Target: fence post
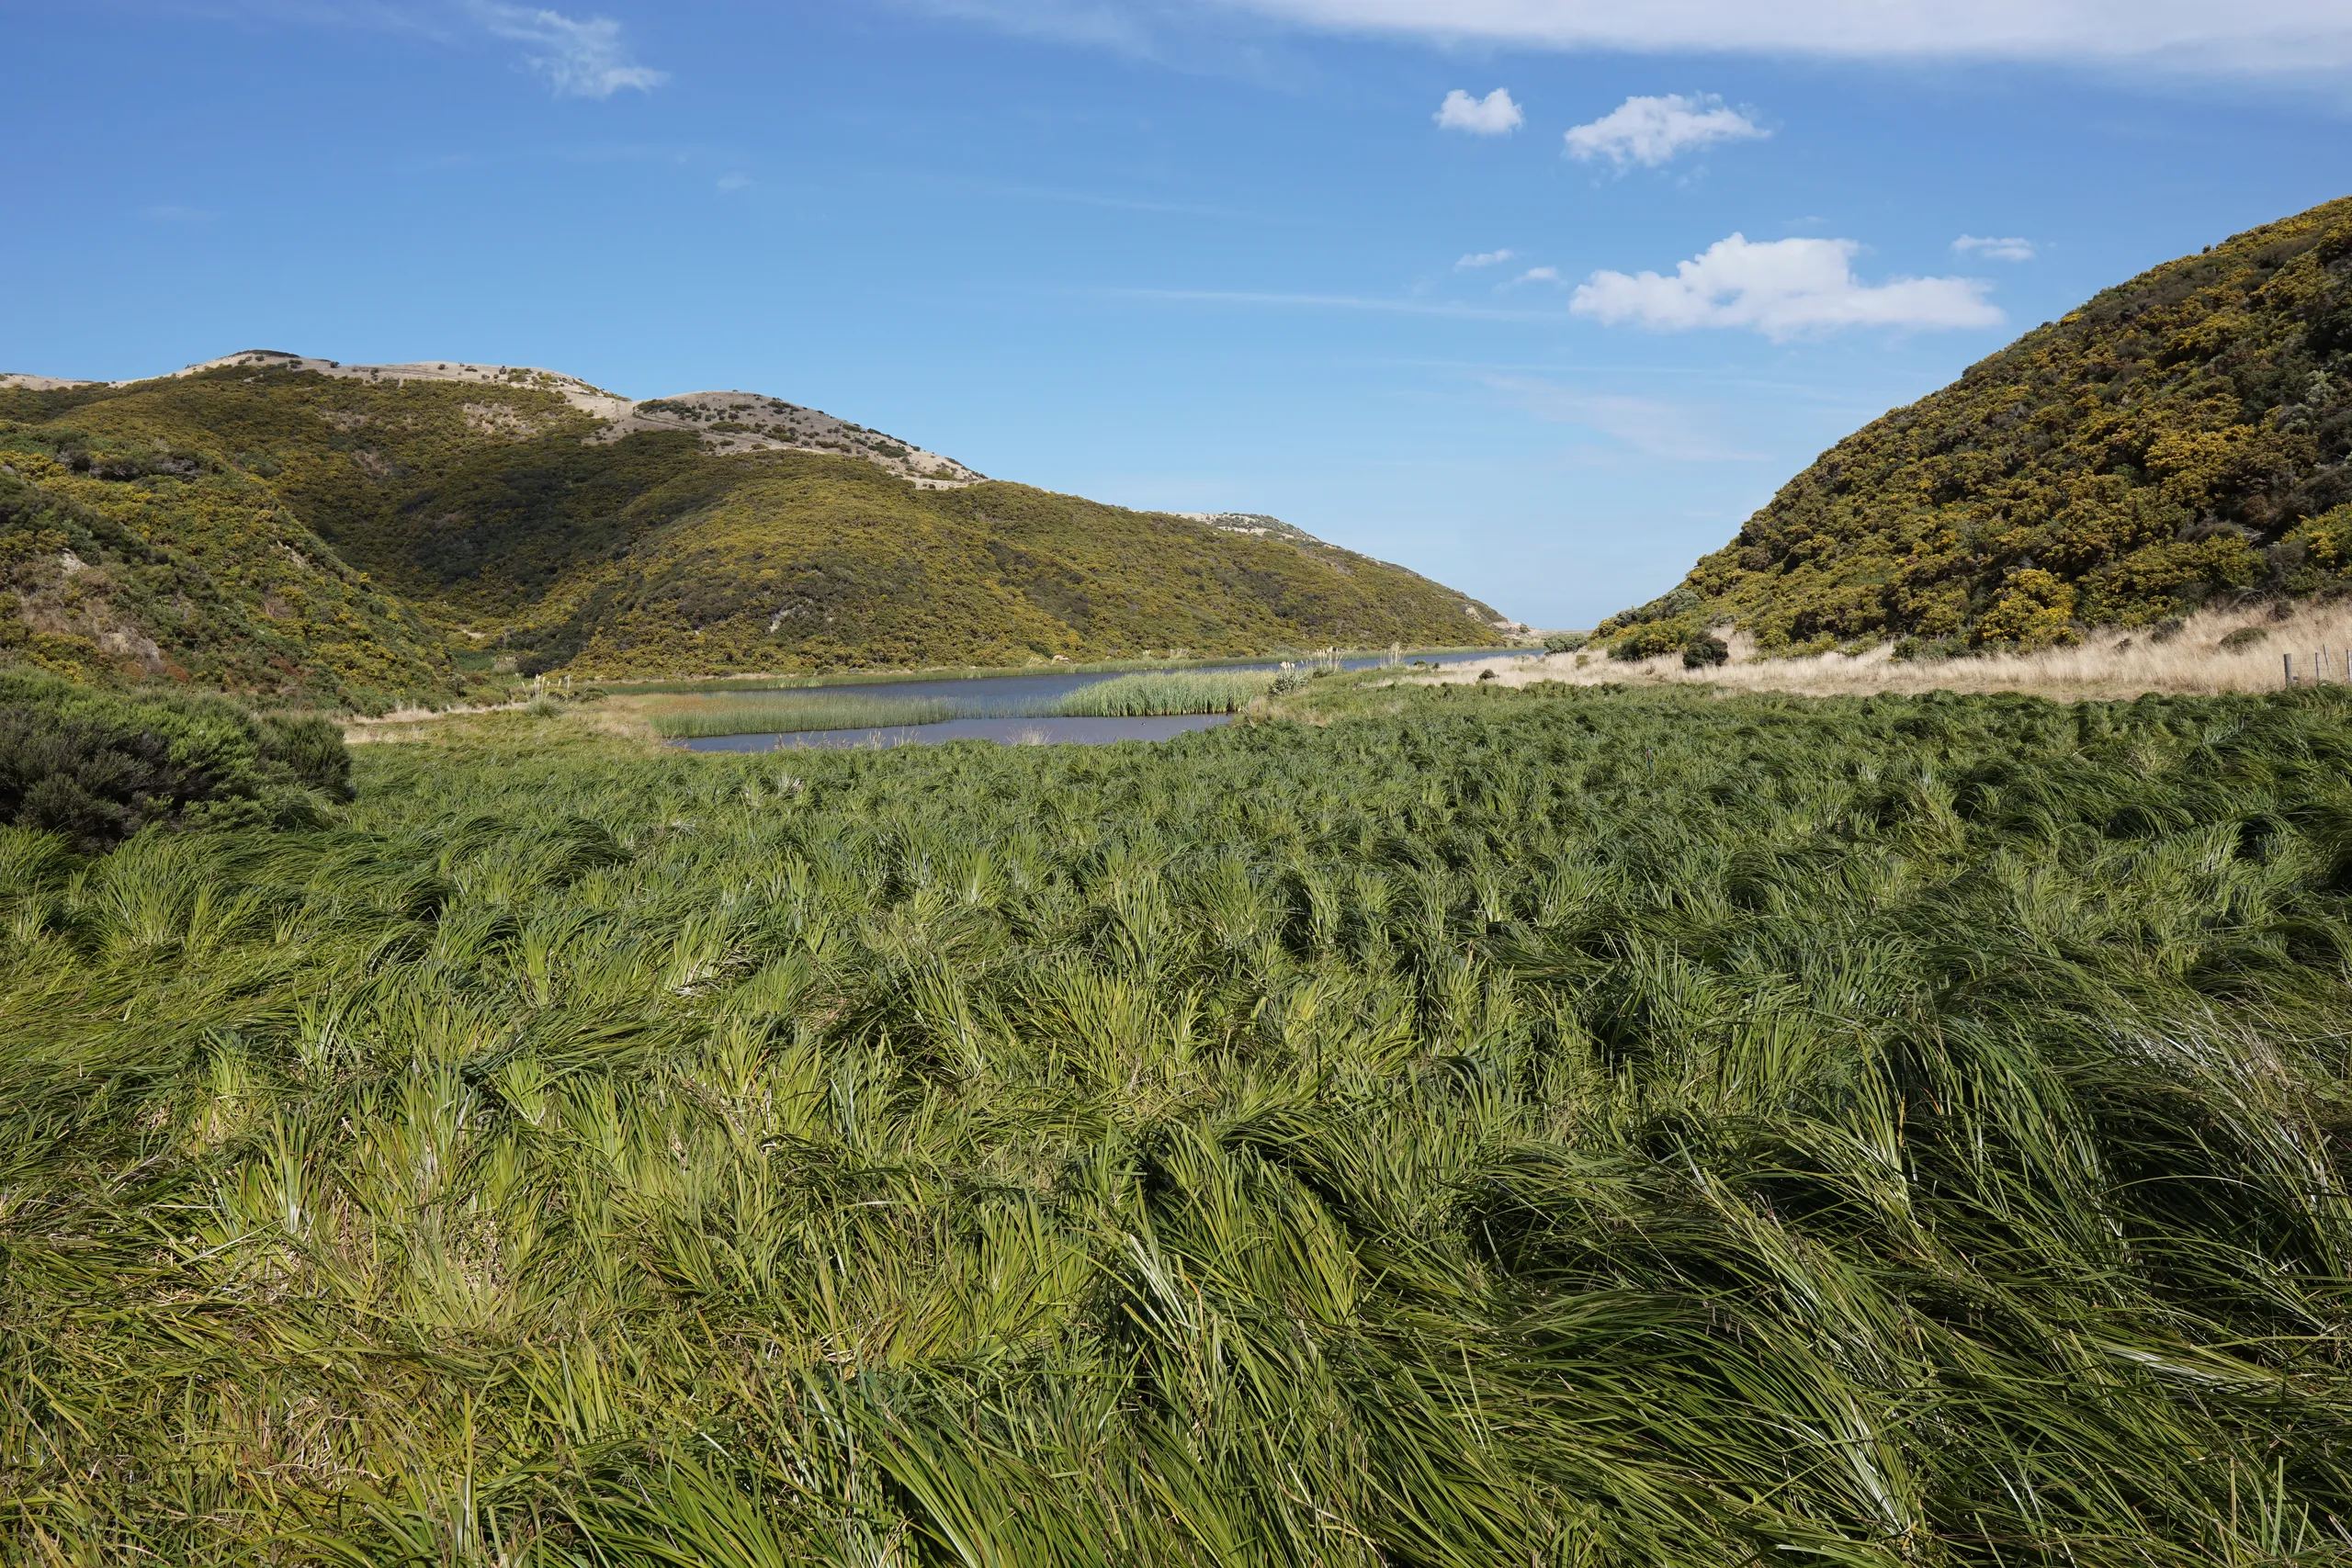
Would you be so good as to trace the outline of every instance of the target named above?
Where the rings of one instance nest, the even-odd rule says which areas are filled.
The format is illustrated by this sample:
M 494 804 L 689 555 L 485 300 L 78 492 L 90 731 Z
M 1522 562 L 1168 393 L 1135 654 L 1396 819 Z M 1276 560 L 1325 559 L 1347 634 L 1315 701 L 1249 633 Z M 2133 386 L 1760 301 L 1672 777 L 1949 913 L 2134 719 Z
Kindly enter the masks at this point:
M 2292 668 L 2292 655 L 2288 653 L 2282 653 L 2282 659 L 2284 670 L 2284 684 L 2290 689 L 2293 683 Z

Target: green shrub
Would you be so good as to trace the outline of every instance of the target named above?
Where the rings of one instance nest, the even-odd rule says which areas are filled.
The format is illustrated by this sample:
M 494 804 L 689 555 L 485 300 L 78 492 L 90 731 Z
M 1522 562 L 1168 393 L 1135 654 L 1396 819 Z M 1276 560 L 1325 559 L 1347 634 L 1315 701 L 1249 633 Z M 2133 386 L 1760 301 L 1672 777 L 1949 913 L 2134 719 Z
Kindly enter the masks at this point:
M 350 799 L 349 761 L 338 730 L 322 720 L 254 716 L 222 699 L 176 696 L 130 696 L 97 690 L 45 675 L 0 674 L 0 823 L 60 834 L 89 852 L 103 850 L 153 824 L 311 825 L 320 820 L 322 799 Z
M 1612 637 L 1610 651 L 1614 659 L 1631 661 L 1678 652 L 1695 636 L 1702 635 L 1702 628 L 1691 618 L 1679 617 L 1671 619 L 1638 622 L 1622 628 Z
M 1723 665 L 1729 661 L 1730 650 L 1725 640 L 1712 635 L 1702 635 L 1687 641 L 1681 649 L 1683 665 L 1687 669 L 1711 668 Z
M 2219 646 L 2225 650 L 2235 651 L 2256 647 L 2267 639 L 2268 632 L 2267 628 L 2256 626 L 2245 626 L 2230 632 L 2220 639 Z
M 1591 641 L 1590 634 L 1577 631 L 1550 633 L 1544 640 L 1544 648 L 1549 653 L 1566 653 L 1579 651 Z

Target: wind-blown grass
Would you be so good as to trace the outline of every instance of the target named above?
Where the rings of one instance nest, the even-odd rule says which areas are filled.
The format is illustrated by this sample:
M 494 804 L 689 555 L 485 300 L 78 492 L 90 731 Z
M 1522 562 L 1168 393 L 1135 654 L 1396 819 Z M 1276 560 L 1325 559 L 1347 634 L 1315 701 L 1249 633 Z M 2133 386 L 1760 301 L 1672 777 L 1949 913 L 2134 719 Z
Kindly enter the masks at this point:
M 716 698 L 649 705 L 645 716 L 656 734 L 665 739 L 691 739 L 736 735 L 882 728 L 934 723 L 963 715 L 956 704 L 936 699 L 817 696 L 781 693 L 770 695 Z
M 1206 671 L 1131 674 L 1085 686 L 1055 702 L 1051 711 L 1057 716 L 1136 717 L 1238 712 L 1272 690 L 1277 678 L 1272 671 Z
M 562 722 L 491 715 L 475 747 L 370 746 L 345 827 L 153 834 L 86 863 L 40 834 L 0 832 L 0 1557 L 40 1562 L 661 1564 L 1939 1564 L 2097 1568 L 2343 1562 L 2350 1517 L 2352 704 L 2335 692 L 2063 708 L 2022 698 L 1834 700 L 1448 689 L 1349 697 L 1396 713 L 1226 727 L 1151 750 L 972 747 L 709 758 L 551 742 Z

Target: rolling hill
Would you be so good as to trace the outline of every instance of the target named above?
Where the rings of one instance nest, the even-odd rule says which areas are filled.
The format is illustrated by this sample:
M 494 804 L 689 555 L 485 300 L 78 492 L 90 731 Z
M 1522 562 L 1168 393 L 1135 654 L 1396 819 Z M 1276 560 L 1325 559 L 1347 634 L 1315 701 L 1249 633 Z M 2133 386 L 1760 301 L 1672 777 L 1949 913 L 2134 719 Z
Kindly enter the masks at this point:
M 1975 647 L 2034 648 L 2077 639 L 2086 626 L 2158 623 L 2222 595 L 2317 593 L 2352 582 L 2352 197 L 2241 235 L 2120 284 L 1970 368 L 1957 383 L 1882 418 L 1826 453 L 1668 594 L 1603 622 L 1599 633 L 1629 658 L 1668 651 L 1725 622 L 1748 629 L 1766 650 L 1811 651 L 1908 637 L 1928 653 Z
M 130 384 L 0 376 L 0 658 L 88 677 L 164 680 L 361 708 L 453 694 L 503 668 L 613 676 L 1000 662 L 1488 638 L 1504 624 L 1488 607 L 1408 571 L 1329 545 L 1269 517 L 1142 513 L 987 479 L 959 462 L 818 411 L 749 392 L 705 392 L 637 402 L 549 370 L 448 363 L 370 367 L 254 350 Z

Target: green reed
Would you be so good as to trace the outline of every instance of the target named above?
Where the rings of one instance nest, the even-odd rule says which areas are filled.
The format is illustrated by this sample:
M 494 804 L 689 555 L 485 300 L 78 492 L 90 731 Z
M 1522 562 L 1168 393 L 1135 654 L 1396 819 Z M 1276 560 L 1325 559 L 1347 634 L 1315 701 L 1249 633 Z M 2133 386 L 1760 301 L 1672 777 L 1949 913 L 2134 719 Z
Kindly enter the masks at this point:
M 1234 713 L 1270 693 L 1277 678 L 1272 671 L 1227 671 L 1130 674 L 1085 686 L 1056 701 L 1051 711 L 1058 716 L 1128 717 Z

